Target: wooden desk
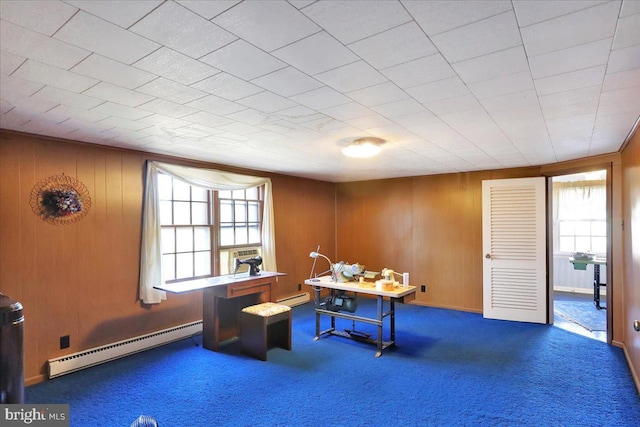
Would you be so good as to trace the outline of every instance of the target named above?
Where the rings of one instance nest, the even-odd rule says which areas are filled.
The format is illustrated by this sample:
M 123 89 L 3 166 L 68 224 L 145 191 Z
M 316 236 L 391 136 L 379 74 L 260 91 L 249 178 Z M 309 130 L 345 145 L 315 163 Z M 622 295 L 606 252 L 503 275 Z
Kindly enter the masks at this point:
M 203 290 L 203 347 L 213 351 L 218 351 L 221 342 L 238 336 L 238 317 L 241 310 L 245 307 L 263 302 L 274 301 L 277 277 L 285 275 L 284 273 L 261 271 L 259 276 L 250 276 L 246 273 L 235 275 L 219 276 L 182 282 L 177 282 L 154 287 L 154 288 L 176 294 Z
M 605 308 L 600 305 L 600 287 L 606 287 L 606 283 L 600 283 L 600 265 L 606 265 L 606 259 L 602 259 L 596 258 L 589 260 L 574 259 L 573 257 L 570 257 L 569 260 L 573 265 L 575 270 L 586 270 L 588 264 L 592 264 L 594 267 L 593 292 L 594 298 L 594 304 L 598 310 Z
M 323 288 L 330 289 L 332 294 L 336 291 L 347 291 L 355 293 L 361 293 L 376 296 L 377 300 L 377 314 L 375 318 L 369 318 L 347 313 L 328 310 L 316 306 L 316 335 L 314 340 L 318 340 L 322 335 L 336 335 L 376 345 L 377 349 L 375 356 L 380 357 L 383 350 L 396 344 L 395 337 L 395 302 L 405 303 L 415 299 L 416 287 L 399 285 L 389 290 L 377 290 L 375 283 L 369 282 L 360 283 L 356 282 L 333 282 L 330 276 L 323 276 L 313 279 L 306 280 L 305 284 L 312 286 L 315 296 L 315 301 L 320 301 L 320 293 Z M 377 325 L 377 335 L 376 339 L 336 330 L 335 323 L 337 317 Z M 331 328 L 320 332 L 320 319 L 321 315 L 331 316 Z M 385 317 L 389 317 L 390 329 L 390 341 L 383 341 L 383 323 Z M 389 311 L 384 312 L 384 297 L 389 299 Z

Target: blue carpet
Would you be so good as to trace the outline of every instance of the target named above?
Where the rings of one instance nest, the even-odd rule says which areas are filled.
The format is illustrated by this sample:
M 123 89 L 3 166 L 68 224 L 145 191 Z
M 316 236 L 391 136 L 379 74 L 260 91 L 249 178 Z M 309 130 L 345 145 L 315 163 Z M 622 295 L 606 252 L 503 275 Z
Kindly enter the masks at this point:
M 592 295 L 556 294 L 554 301 L 554 309 L 556 313 L 567 320 L 579 325 L 590 331 L 606 331 L 606 309 L 599 310 L 595 307 Z M 601 306 L 605 306 L 605 301 Z
M 128 426 L 141 414 L 156 416 L 160 427 L 273 426 L 640 426 L 640 400 L 621 349 L 547 325 L 488 320 L 477 314 L 407 305 L 397 305 L 397 347 L 375 359 L 373 346 L 339 337 L 328 337 L 313 342 L 315 327 L 312 303 L 294 308 L 293 352 L 273 348 L 266 363 L 240 354 L 236 340 L 217 353 L 194 346 L 193 340 L 185 340 L 28 387 L 26 393 L 27 403 L 69 403 L 71 426 Z M 361 301 L 358 314 L 372 315 L 375 307 L 368 301 Z M 338 318 L 338 327 L 351 328 L 350 322 Z M 373 332 L 373 326 L 358 324 L 358 329 Z

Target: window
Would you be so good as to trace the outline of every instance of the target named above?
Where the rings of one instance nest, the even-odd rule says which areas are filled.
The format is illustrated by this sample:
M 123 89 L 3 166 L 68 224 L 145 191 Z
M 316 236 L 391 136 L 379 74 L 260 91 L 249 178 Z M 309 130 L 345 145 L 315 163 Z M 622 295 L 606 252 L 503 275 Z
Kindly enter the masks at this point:
M 160 172 L 158 179 L 162 248 L 162 261 L 163 275 L 166 281 L 172 281 L 216 275 L 214 266 L 219 265 L 221 249 L 226 252 L 230 249 L 250 245 L 261 246 L 261 232 L 262 192 L 261 186 L 243 190 L 223 191 L 212 191 L 187 184 Z
M 606 188 L 605 184 L 606 172 L 602 171 L 595 177 L 586 177 L 582 174 L 563 177 L 557 182 L 555 177 L 553 183 L 554 207 L 554 248 L 556 252 L 564 253 L 583 252 L 589 252 L 601 255 L 606 254 L 607 241 L 606 228 Z
M 220 210 L 220 244 L 221 248 L 237 247 L 243 245 L 255 245 L 260 243 L 260 214 L 262 211 L 261 192 L 257 186 L 246 190 L 220 191 L 218 194 Z

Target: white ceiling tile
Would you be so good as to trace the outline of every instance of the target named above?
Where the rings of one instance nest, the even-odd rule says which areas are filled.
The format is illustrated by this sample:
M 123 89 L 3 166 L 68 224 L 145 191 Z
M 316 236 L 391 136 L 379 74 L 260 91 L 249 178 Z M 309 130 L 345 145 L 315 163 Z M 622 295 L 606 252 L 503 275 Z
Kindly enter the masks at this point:
M 133 24 L 142 18 L 162 3 L 162 0 L 114 0 L 104 1 L 82 0 L 78 1 L 74 0 L 65 0 L 65 2 L 77 7 L 91 14 L 124 28 L 128 28 Z
M 111 116 L 97 123 L 101 124 L 110 125 L 119 129 L 105 132 L 117 133 L 120 129 L 134 131 L 138 131 L 150 126 L 149 124 L 144 123 L 119 117 Z
M 383 74 L 401 88 L 406 88 L 420 85 L 455 76 L 455 72 L 449 63 L 438 53 L 393 66 L 382 70 Z
M 52 117 L 53 120 L 63 121 L 72 117 L 86 122 L 96 122 L 104 119 L 110 115 L 104 112 L 90 110 L 78 109 L 70 106 L 62 105 L 57 105 L 56 107 L 47 111 L 47 115 Z
M 93 96 L 93 97 L 113 102 L 131 107 L 135 107 L 148 102 L 155 98 L 152 96 L 118 86 L 113 85 L 105 82 L 100 82 L 100 83 L 90 88 L 83 93 L 86 95 Z
M 293 107 L 297 105 L 296 103 L 288 99 L 267 91 L 266 91 L 238 100 L 238 103 L 265 113 L 269 113 Z
M 311 77 L 292 67 L 286 67 L 253 80 L 252 83 L 279 95 L 287 97 L 323 87 L 322 83 Z
M 613 49 L 619 49 L 636 45 L 640 45 L 640 12 L 635 14 L 628 16 L 619 19 L 614 39 Z
M 190 123 L 184 120 L 158 114 L 155 114 L 139 119 L 140 122 L 149 124 L 157 126 L 163 128 L 169 128 L 173 129 L 188 125 Z
M 536 79 L 592 67 L 606 64 L 609 58 L 612 39 L 604 39 L 593 42 L 536 56 L 530 57 L 529 61 L 533 78 Z
M 291 99 L 296 102 L 303 105 L 316 110 L 333 107 L 337 105 L 347 104 L 352 101 L 348 97 L 328 87 L 324 87 L 293 96 Z
M 406 89 L 407 92 L 417 100 L 422 103 L 427 103 L 443 99 L 467 95 L 469 91 L 466 85 L 457 77 L 450 78 Z
M 603 80 L 605 71 L 605 66 L 597 66 L 591 68 L 548 77 L 534 80 L 537 92 L 540 96 L 582 88 L 601 84 Z
M 371 107 L 372 110 L 385 117 L 393 119 L 394 118 L 419 113 L 427 110 L 424 106 L 412 98 L 407 98 L 400 100 L 386 103 Z
M 369 0 L 367 1 L 343 1 L 317 2 L 310 6 L 303 9 L 302 12 L 323 28 L 334 37 L 344 44 L 351 43 L 411 21 L 411 17 L 399 2 Z
M 13 98 L 28 97 L 39 91 L 45 86 L 44 84 L 30 81 L 17 77 L 0 74 L 0 96 L 3 98 Z
M 323 109 L 322 112 L 325 114 L 338 120 L 348 120 L 361 117 L 373 115 L 373 111 L 368 108 L 363 106 L 356 102 L 350 102 L 350 103 L 339 105 L 332 107 Z
M 46 0 L 33 0 L 31 1 L 4 1 L 0 2 L 0 17 L 4 20 L 43 34 L 50 36 L 54 34 L 78 9 L 60 1 Z
M 4 100 L 10 108 L 17 108 L 21 110 L 28 111 L 35 113 L 44 113 L 54 108 L 59 105 L 57 102 L 44 99 L 39 99 L 31 97 L 25 97 L 11 96 L 4 98 Z M 70 117 L 65 117 L 58 120 L 58 122 L 62 121 Z
M 529 69 L 529 64 L 522 45 L 515 47 L 453 64 L 452 65 L 460 78 L 468 84 L 530 70 Z
M 158 77 L 157 75 L 132 67 L 96 54 L 92 54 L 71 69 L 71 71 L 129 89 L 134 89 Z
M 164 78 L 160 77 L 136 89 L 138 91 L 153 96 L 180 104 L 184 104 L 209 95 L 207 93 L 181 84 Z
M 317 32 L 321 29 L 286 1 L 252 1 L 241 3 L 213 19 L 213 22 L 230 32 L 258 47 L 269 52 Z
M 180 118 L 190 114 L 195 114 L 198 110 L 194 108 L 182 105 L 163 99 L 155 99 L 147 103 L 138 106 L 139 109 L 172 117 L 175 118 Z
M 468 86 L 472 93 L 480 100 L 487 98 L 515 93 L 527 90 L 534 89 L 533 81 L 529 71 L 525 71 L 492 79 L 469 84 Z
M 106 114 L 110 116 L 116 116 L 116 117 L 133 121 L 152 115 L 152 113 L 145 111 L 111 102 L 105 102 L 91 109 L 90 111 L 100 114 Z
M 408 94 L 392 83 L 389 82 L 378 85 L 350 92 L 347 95 L 354 100 L 368 107 L 408 98 Z
M 634 0 L 623 0 L 622 5 L 622 7 L 620 15 L 621 17 L 625 17 L 631 15 L 640 13 L 640 2 L 638 2 Z
M 273 52 L 273 55 L 300 70 L 310 75 L 316 74 L 354 62 L 359 58 L 352 52 L 325 32 L 320 32 L 286 46 Z
M 552 94 L 540 96 L 539 100 L 542 108 L 552 108 L 595 101 L 599 99 L 601 88 L 600 84 L 592 86 L 554 93 Z
M 66 90 L 73 92 L 80 93 L 98 83 L 98 80 L 87 77 L 32 60 L 26 60 L 13 74 L 14 76 Z
M 213 114 L 203 111 L 202 111 L 183 117 L 183 119 L 200 125 L 209 127 L 213 128 L 217 126 L 221 126 L 232 122 L 230 119 Z M 193 125 L 188 126 L 193 128 Z M 210 131 L 213 132 L 213 129 Z
M 66 105 L 80 109 L 90 109 L 104 102 L 104 101 L 90 96 L 84 95 L 49 86 L 46 86 L 31 96 L 39 99 L 53 101 L 60 104 Z
M 26 60 L 26 58 L 9 52 L 4 50 L 0 50 L 0 73 L 10 75 Z
M 349 45 L 349 48 L 366 61 L 373 66 L 379 69 L 386 68 L 423 57 L 437 53 L 436 49 L 428 38 L 415 22 L 411 22 L 356 42 Z
M 69 20 L 53 37 L 79 47 L 127 64 L 132 63 L 147 55 L 158 48 L 158 44 L 123 29 L 115 25 L 84 12 L 80 11 Z
M 221 116 L 239 111 L 245 108 L 243 105 L 225 99 L 214 95 L 208 95 L 208 96 L 195 100 L 187 104 L 188 106 L 209 112 Z
M 194 58 L 199 58 L 237 39 L 237 37 L 189 10 L 173 2 L 166 2 L 132 26 L 129 30 Z
M 514 47 L 522 44 L 520 32 L 512 10 L 504 13 L 430 37 L 433 43 L 449 62 L 453 63 Z
M 386 118 L 376 114 L 373 115 L 346 120 L 344 121 L 355 128 L 362 130 L 378 128 L 395 124 L 390 120 Z
M 262 76 L 285 67 L 287 65 L 276 58 L 242 40 L 238 40 L 200 59 L 203 62 L 213 66 L 237 77 L 249 80 Z M 246 65 L 251 63 L 251 67 Z
M 406 7 L 414 18 L 429 36 L 431 36 L 488 18 L 512 9 L 510 2 L 500 0 L 488 1 L 469 1 L 465 2 L 457 1 L 431 1 L 403 1 L 404 6 Z
M 532 25 L 521 29 L 522 37 L 528 56 L 534 56 L 579 45 L 598 40 L 613 37 L 615 31 L 619 6 L 619 2 L 610 2 Z
M 546 2 L 542 8 L 539 0 L 515 0 L 513 3 L 520 27 L 524 27 L 584 9 L 595 6 L 605 2 L 597 0 L 563 1 Z
M 228 132 L 239 135 L 248 135 L 256 133 L 261 131 L 261 129 L 257 127 L 249 125 L 242 123 L 235 122 L 216 127 L 218 130 L 222 130 L 224 132 Z
M 213 1 L 191 0 L 177 0 L 177 3 L 189 9 L 205 18 L 205 19 L 210 20 L 216 16 L 229 9 L 241 1 L 239 0 L 219 0 Z
M 535 90 L 527 90 L 525 91 L 519 92 L 493 97 L 482 99 L 480 102 L 482 105 L 490 114 L 501 111 L 524 106 L 534 105 L 538 106 L 538 98 Z
M 168 48 L 163 47 L 134 63 L 133 66 L 146 71 L 186 85 L 190 85 L 220 72 L 220 70 Z
M 575 116 L 586 115 L 591 115 L 595 117 L 596 112 L 597 113 L 599 104 L 597 100 L 585 103 L 573 104 L 564 106 L 542 109 L 545 119 L 552 120 Z
M 241 111 L 226 115 L 225 117 L 228 119 L 251 125 L 258 126 L 274 121 L 276 117 L 272 115 L 263 113 L 259 111 L 252 109 L 248 108 Z
M 192 85 L 191 87 L 208 92 L 209 93 L 233 101 L 258 93 L 265 90 L 257 86 L 244 80 L 238 78 L 226 73 L 222 72 Z
M 386 77 L 381 74 L 368 64 L 362 61 L 358 61 L 353 63 L 318 74 L 317 73 L 314 77 L 336 90 L 343 92 L 347 92 L 383 83 L 387 81 Z
M 607 73 L 615 73 L 640 68 L 640 45 L 638 45 L 612 51 L 610 56 L 609 63 L 607 67 Z
M 640 68 L 639 68 L 629 70 L 611 74 L 607 73 L 605 77 L 604 83 L 602 89 L 603 93 L 605 91 L 614 90 L 627 87 L 634 87 L 640 85 Z
M 302 123 L 314 120 L 321 119 L 328 119 L 325 115 L 305 106 L 300 105 L 291 108 L 279 111 L 272 116 L 294 123 Z
M 90 54 L 90 52 L 64 42 L 57 40 L 18 26 L 2 20 L 0 27 L 0 47 L 5 51 L 64 69 L 68 69 L 72 67 Z
M 428 109 L 436 115 L 440 116 L 452 113 L 458 111 L 477 110 L 482 108 L 476 97 L 467 90 L 461 91 L 462 95 L 442 98 L 422 102 Z M 438 97 L 443 95 L 439 93 L 427 93 L 428 96 L 434 96 Z M 455 92 L 458 90 L 454 87 L 451 91 Z

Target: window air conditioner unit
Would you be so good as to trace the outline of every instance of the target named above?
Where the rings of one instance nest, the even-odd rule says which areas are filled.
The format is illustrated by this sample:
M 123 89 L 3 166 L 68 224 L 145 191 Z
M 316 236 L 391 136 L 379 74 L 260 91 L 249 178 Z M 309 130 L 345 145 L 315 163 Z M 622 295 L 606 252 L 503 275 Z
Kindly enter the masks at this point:
M 252 258 L 261 255 L 261 248 L 257 247 L 252 248 L 238 248 L 229 250 L 227 254 L 228 258 L 227 266 L 228 270 L 227 274 L 233 274 L 235 267 L 235 259 L 243 259 Z M 241 265 L 237 273 L 244 273 L 248 272 L 249 266 L 247 265 Z M 225 265 L 223 261 L 220 265 Z

